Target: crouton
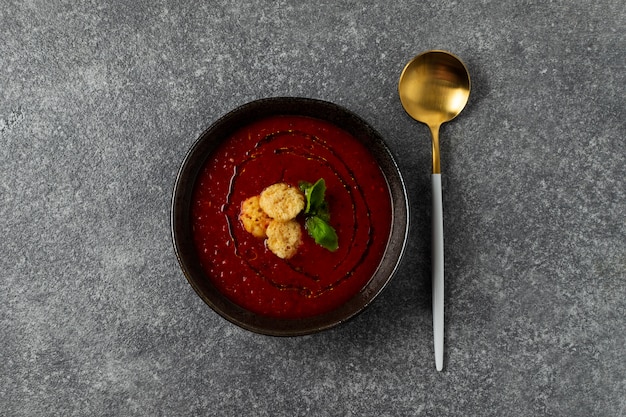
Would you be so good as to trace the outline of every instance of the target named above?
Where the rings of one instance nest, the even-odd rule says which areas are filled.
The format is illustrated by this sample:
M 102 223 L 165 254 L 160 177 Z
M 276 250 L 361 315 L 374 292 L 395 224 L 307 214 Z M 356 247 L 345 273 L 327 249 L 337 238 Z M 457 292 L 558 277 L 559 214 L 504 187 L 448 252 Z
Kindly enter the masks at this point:
M 261 209 L 259 202 L 259 196 L 253 196 L 242 202 L 240 215 L 239 217 L 246 231 L 250 233 L 254 236 L 262 239 L 267 237 L 266 230 L 272 219 Z
M 266 245 L 275 255 L 283 259 L 288 259 L 294 256 L 297 252 L 299 247 L 302 242 L 302 233 L 300 224 L 294 220 L 284 222 L 272 220 L 266 230 L 267 236 Z
M 267 187 L 261 193 L 259 203 L 262 210 L 270 217 L 275 220 L 285 222 L 293 219 L 305 208 L 305 198 L 301 191 L 297 188 L 285 183 L 278 183 Z

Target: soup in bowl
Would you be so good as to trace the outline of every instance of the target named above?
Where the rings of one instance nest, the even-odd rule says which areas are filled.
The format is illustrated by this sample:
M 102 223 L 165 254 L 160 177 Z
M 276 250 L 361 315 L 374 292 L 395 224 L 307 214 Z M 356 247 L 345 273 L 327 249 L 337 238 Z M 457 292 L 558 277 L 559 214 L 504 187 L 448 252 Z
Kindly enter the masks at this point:
M 176 180 L 172 203 L 172 230 L 175 252 L 187 280 L 202 299 L 221 316 L 245 329 L 269 335 L 288 336 L 307 334 L 334 327 L 361 312 L 385 287 L 397 269 L 404 250 L 408 231 L 408 207 L 405 185 L 394 158 L 379 134 L 357 115 L 333 103 L 305 98 L 268 98 L 245 104 L 222 117 L 201 135 L 184 158 Z

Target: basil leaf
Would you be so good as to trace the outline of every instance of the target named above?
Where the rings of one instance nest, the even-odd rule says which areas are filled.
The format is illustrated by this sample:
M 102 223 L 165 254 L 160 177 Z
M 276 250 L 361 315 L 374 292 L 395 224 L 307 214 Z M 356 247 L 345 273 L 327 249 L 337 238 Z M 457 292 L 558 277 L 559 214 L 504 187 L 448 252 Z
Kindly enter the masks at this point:
M 316 243 L 331 251 L 334 251 L 338 249 L 338 238 L 335 229 L 324 220 L 317 216 L 311 216 L 306 219 L 305 224 L 306 229 L 311 237 L 315 240 Z
M 312 213 L 311 199 L 310 197 L 313 186 L 314 185 L 310 183 L 305 181 L 300 181 L 299 183 L 299 187 L 305 197 L 306 203 L 304 211 L 305 215 L 308 215 Z
M 328 204 L 325 198 L 326 187 L 324 178 L 321 178 L 313 184 L 305 181 L 299 181 L 299 187 L 305 196 L 306 202 L 304 213 L 305 215 L 305 227 L 309 235 L 314 239 L 316 243 L 329 250 L 334 251 L 338 249 L 338 237 L 334 228 L 329 224 L 330 220 L 330 216 Z
M 324 179 L 320 178 L 314 185 L 305 181 L 299 181 L 299 189 L 304 193 L 306 201 L 305 212 L 304 210 L 305 215 L 316 215 L 320 209 L 324 210 L 325 201 L 324 200 L 326 188 Z
M 308 189 L 307 202 L 308 200 L 308 209 L 310 209 L 306 212 L 314 215 L 317 214 L 318 209 L 324 204 L 324 200 L 326 188 L 325 181 L 323 178 L 320 178 L 313 186 Z
M 306 194 L 307 190 L 313 186 L 313 184 L 306 181 L 299 181 L 299 189 L 305 194 Z
M 317 208 L 316 213 L 315 215 L 323 220 L 328 223 L 330 222 L 330 215 L 327 201 L 323 201 L 321 205 Z

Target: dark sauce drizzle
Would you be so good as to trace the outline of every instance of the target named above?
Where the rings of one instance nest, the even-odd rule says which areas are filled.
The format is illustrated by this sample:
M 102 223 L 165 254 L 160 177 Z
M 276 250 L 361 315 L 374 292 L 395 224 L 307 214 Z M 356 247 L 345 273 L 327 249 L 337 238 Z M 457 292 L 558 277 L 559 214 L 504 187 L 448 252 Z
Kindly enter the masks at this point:
M 373 233 L 373 227 L 371 219 L 371 211 L 362 189 L 355 180 L 354 173 L 345 162 L 323 139 L 311 134 L 295 130 L 284 130 L 269 134 L 259 140 L 253 149 L 247 153 L 247 158 L 235 167 L 230 181 L 228 193 L 222 211 L 225 215 L 231 240 L 233 244 L 236 256 L 243 260 L 258 277 L 268 282 L 277 289 L 282 290 L 298 291 L 302 296 L 309 298 L 318 297 L 340 285 L 354 274 L 354 270 L 363 263 L 370 251 Z M 232 197 L 239 174 L 246 164 L 258 157 L 260 148 L 279 138 L 291 135 L 297 135 L 304 136 L 325 149 L 335 157 L 343 166 L 350 176 L 359 197 L 366 207 L 366 212 L 368 232 L 365 248 L 353 267 L 342 277 L 336 281 L 326 286 L 316 290 L 303 286 L 279 283 L 267 276 L 259 269 L 250 263 L 248 258 L 241 255 L 231 219 L 227 214 L 232 204 Z M 282 147 L 274 150 L 275 153 L 291 154 L 313 160 L 331 169 L 349 194 L 352 203 L 353 221 L 354 225 L 351 236 L 351 242 L 355 239 L 357 230 L 360 226 L 356 214 L 356 208 L 355 196 L 352 189 L 345 178 L 338 173 L 326 159 L 309 152 L 302 148 L 290 147 Z M 290 262 L 286 263 L 294 272 L 304 276 L 311 280 L 316 282 L 320 280 L 319 276 L 302 271 L 294 267 Z M 354 246 L 350 245 L 346 256 L 333 269 L 339 268 L 346 261 Z

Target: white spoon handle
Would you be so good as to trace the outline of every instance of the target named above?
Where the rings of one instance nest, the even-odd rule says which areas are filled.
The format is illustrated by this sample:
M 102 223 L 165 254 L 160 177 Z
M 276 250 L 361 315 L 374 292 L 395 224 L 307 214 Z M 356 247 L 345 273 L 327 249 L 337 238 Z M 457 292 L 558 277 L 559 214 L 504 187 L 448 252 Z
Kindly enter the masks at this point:
M 433 323 L 434 349 L 435 355 L 436 369 L 440 372 L 443 368 L 444 346 L 444 255 L 443 232 L 443 216 L 442 199 L 441 174 L 432 174 L 432 262 L 432 289 Z

